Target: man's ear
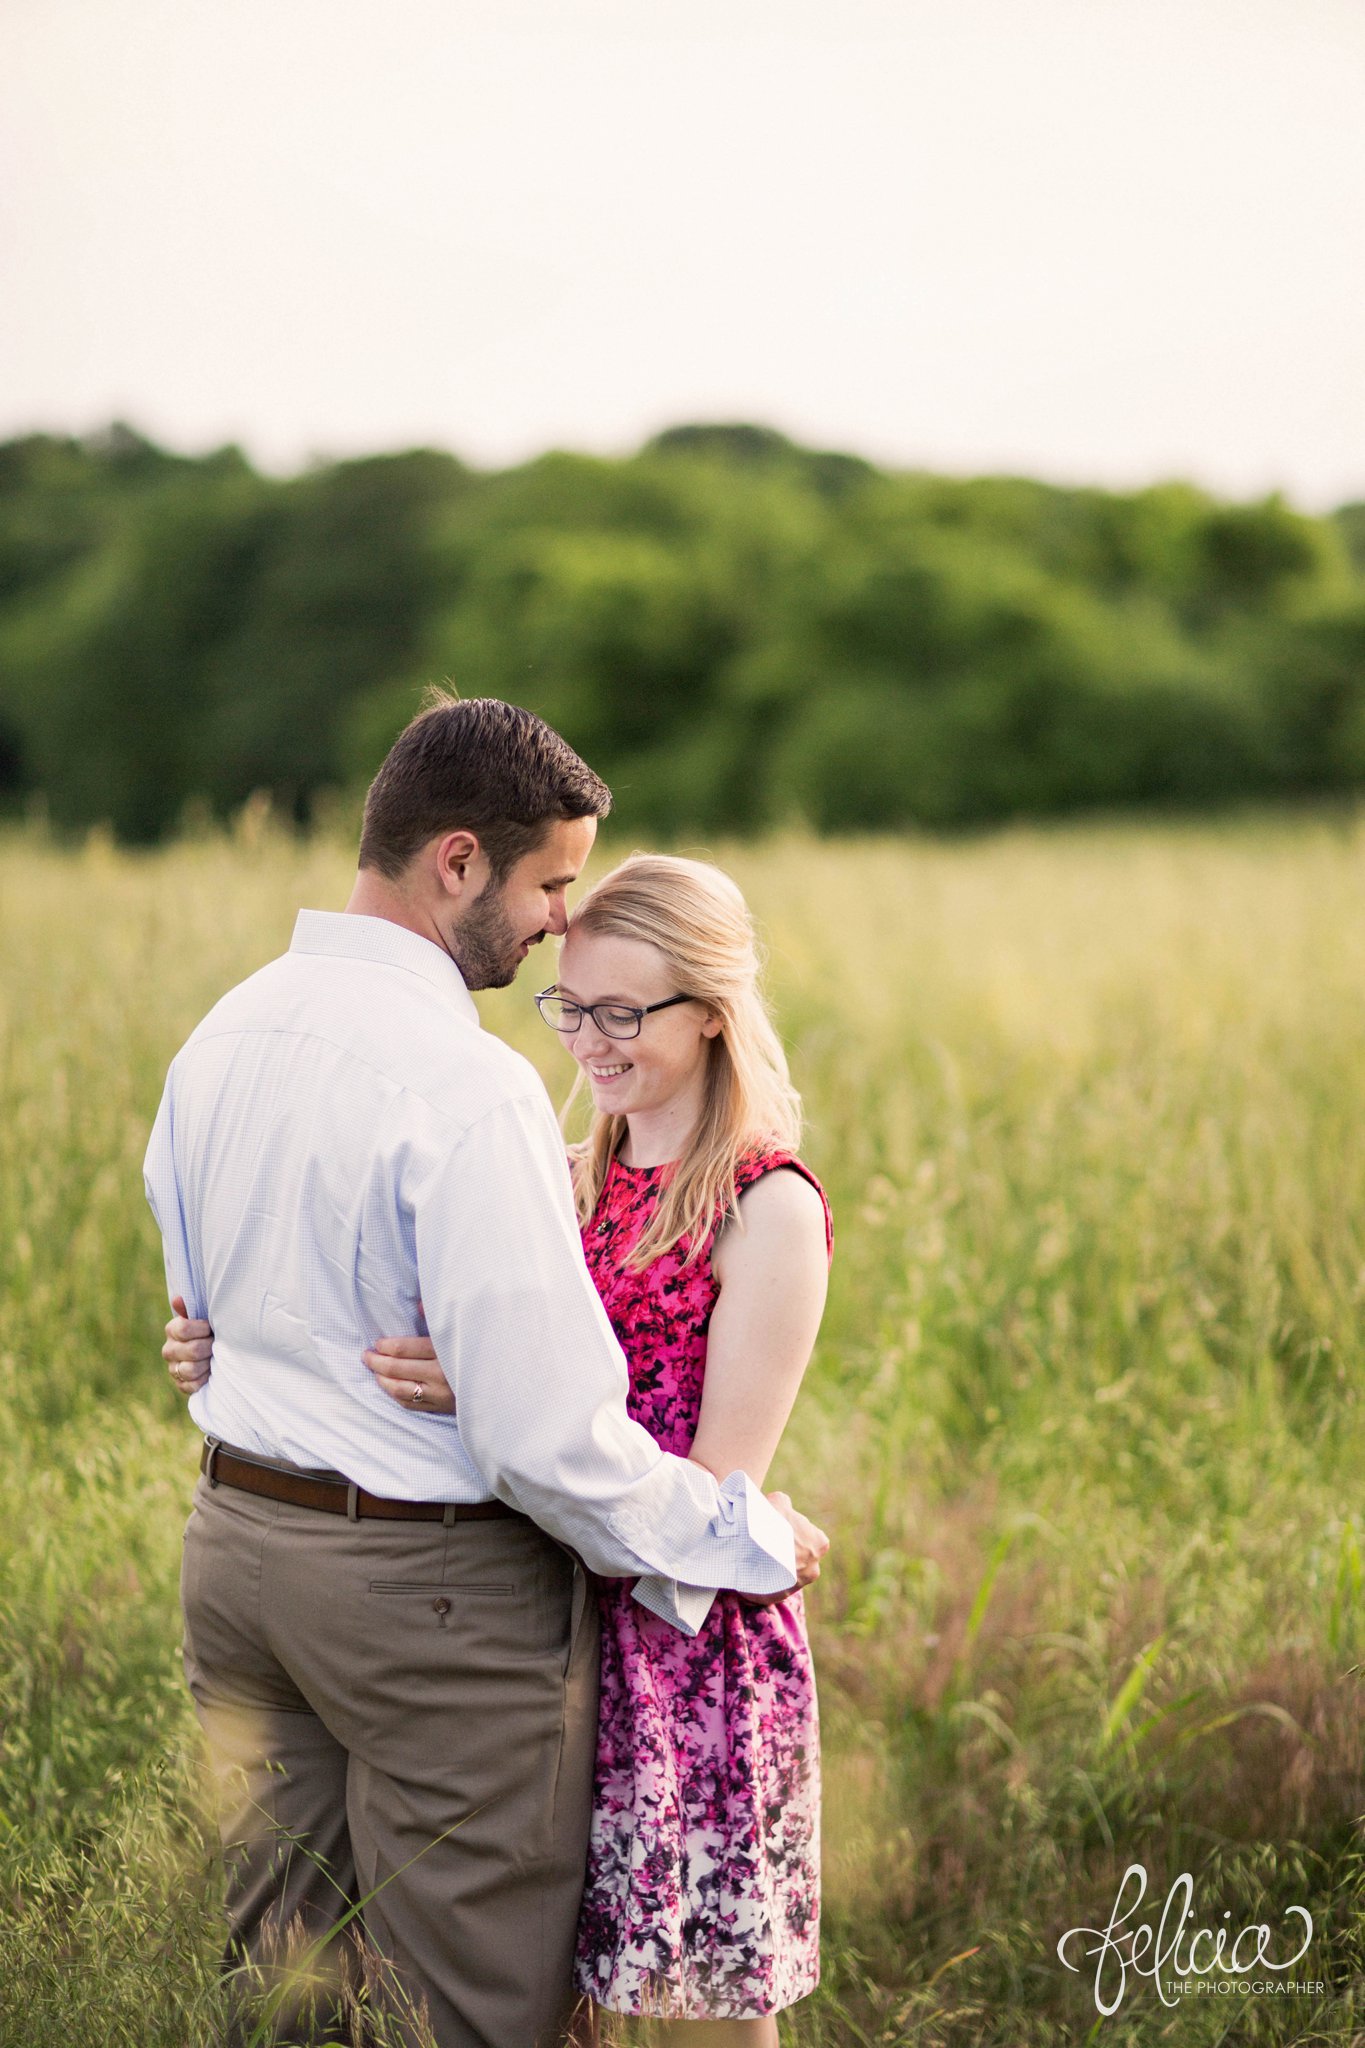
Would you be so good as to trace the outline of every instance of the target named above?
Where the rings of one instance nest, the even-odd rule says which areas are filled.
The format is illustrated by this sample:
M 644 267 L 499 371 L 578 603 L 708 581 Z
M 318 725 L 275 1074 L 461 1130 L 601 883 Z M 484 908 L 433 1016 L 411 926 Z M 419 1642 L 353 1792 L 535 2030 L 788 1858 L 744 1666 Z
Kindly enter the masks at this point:
M 477 835 L 462 828 L 443 835 L 433 843 L 433 868 L 438 883 L 447 895 L 460 896 L 477 887 L 486 862 Z

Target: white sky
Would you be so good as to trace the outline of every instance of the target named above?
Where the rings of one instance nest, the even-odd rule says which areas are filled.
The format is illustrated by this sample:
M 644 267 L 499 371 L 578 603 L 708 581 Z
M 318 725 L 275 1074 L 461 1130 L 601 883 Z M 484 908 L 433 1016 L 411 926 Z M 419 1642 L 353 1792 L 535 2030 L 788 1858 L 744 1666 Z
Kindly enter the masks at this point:
M 267 465 L 424 442 L 498 465 L 553 445 L 624 451 L 663 424 L 748 417 L 894 463 L 960 471 L 1009 470 L 1124 486 L 1181 473 L 1238 496 L 1278 487 L 1314 507 L 1365 493 L 1365 0 L 459 0 L 0 0 L 0 432 L 86 430 L 118 414 L 179 448 L 238 440 Z

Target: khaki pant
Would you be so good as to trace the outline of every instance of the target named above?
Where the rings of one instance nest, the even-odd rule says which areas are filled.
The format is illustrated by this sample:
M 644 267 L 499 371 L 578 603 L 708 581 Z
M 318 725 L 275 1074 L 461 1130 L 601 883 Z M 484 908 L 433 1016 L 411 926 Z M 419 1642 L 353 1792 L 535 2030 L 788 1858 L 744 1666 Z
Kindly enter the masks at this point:
M 597 1689 L 597 1607 L 584 1573 L 551 1538 L 522 1518 L 440 1524 L 354 1520 L 264 1499 L 200 1478 L 186 1535 L 182 1580 L 186 1670 L 218 1783 L 229 1890 L 230 1958 L 248 1958 L 269 1976 L 299 1943 L 323 1935 L 362 1897 L 365 1947 L 383 1959 L 378 1999 L 389 2012 L 424 2009 L 437 2048 L 553 2048 L 566 2017 L 575 1926 L 586 1858 Z

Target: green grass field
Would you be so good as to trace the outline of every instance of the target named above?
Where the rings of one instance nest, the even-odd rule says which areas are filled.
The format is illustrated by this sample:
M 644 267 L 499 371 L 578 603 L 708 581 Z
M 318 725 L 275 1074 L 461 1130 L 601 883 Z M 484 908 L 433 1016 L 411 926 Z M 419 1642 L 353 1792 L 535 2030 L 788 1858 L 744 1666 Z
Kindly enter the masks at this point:
M 807 1151 L 835 1203 L 836 1276 L 821 1345 L 774 1477 L 830 1529 L 835 1546 L 813 1601 L 826 1740 L 826 1981 L 788 2025 L 801 2045 L 1365 2041 L 1365 1712 L 1360 1687 L 1365 1457 L 1358 1329 L 1365 1263 L 1365 824 L 1302 820 L 1012 833 L 959 845 L 789 840 L 717 851 L 749 894 L 770 946 L 772 994 L 811 1118 Z M 198 1443 L 158 1359 L 164 1308 L 158 1242 L 141 1194 L 140 1159 L 168 1057 L 220 991 L 286 946 L 296 905 L 342 903 L 352 863 L 334 843 L 295 844 L 259 821 L 158 854 L 62 853 L 18 836 L 0 845 L 0 1546 L 0 2047 L 195 2048 L 211 2034 L 218 1886 L 179 1668 L 175 1574 Z M 1274 1956 L 1299 1946 L 1290 1904 L 1313 1913 L 1314 1943 L 1294 1977 L 1323 1981 L 1323 1995 L 1188 1994 L 1165 2006 L 1148 1976 L 1134 1979 L 1111 2019 L 1054 1952 L 1066 1928 L 1105 1925 L 1122 1871 L 1143 1862 L 1156 1902 L 1189 1870 L 1199 1925 L 1269 1923 Z M 568 1065 L 528 1005 L 543 958 L 484 1010 L 563 1093 Z

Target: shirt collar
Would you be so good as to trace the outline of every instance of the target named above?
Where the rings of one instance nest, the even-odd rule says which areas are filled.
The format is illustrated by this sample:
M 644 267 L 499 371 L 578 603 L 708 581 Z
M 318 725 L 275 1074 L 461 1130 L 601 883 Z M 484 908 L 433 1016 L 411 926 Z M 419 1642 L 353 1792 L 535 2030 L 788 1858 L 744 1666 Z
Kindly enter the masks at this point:
M 455 961 L 441 946 L 385 918 L 346 912 L 325 912 L 300 908 L 290 946 L 290 952 L 367 960 L 393 966 L 417 975 L 452 999 L 460 1013 L 477 1026 L 480 1022 L 477 1009 Z

